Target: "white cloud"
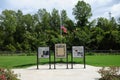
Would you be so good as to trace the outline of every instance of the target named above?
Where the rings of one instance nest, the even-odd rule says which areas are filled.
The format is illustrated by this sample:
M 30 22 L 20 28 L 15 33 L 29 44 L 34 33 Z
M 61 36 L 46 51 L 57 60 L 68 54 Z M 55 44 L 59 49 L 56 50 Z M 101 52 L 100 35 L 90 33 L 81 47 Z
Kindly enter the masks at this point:
M 43 8 L 52 8 L 50 9 L 56 8 L 60 8 L 58 9 L 62 8 L 60 9 L 65 8 L 63 9 L 73 6 L 73 3 L 76 1 L 72 0 L 66 0 L 62 1 L 58 0 L 20 0 L 18 3 L 18 0 L 9 0 L 10 6 L 16 9 L 21 8 L 27 8 L 25 9 L 30 8 L 36 9 Z
M 91 5 L 92 7 L 92 11 L 93 15 L 92 19 L 100 17 L 109 17 L 107 16 L 110 9 L 108 5 L 111 4 L 112 0 L 94 0 Z
M 119 9 L 120 7 L 120 3 L 117 4 L 112 6 L 114 7 L 111 8 L 111 10 L 112 16 L 117 17 L 115 18 L 120 17 L 120 13 Z
M 47 9 L 48 12 L 51 12 L 53 8 L 55 8 L 59 10 L 65 9 L 67 12 L 69 17 L 73 19 L 74 16 L 72 14 L 72 10 L 79 0 L 4 0 L 4 1 L 2 0 L 0 4 L 0 12 L 5 9 L 19 10 L 17 9 L 19 9 L 23 11 L 23 13 L 35 13 L 39 10 L 38 9 L 44 8 Z M 93 13 L 92 19 L 102 16 L 100 17 L 107 17 L 107 18 L 109 17 L 108 13 L 111 12 L 112 12 L 112 16 L 115 17 L 116 17 L 120 16 L 120 13 L 118 9 L 119 9 L 120 5 L 120 1 L 118 0 L 83 0 L 86 2 L 90 4 L 92 9 L 92 13 Z
M 66 11 L 67 9 L 68 16 L 72 17 L 70 16 L 72 16 L 73 19 L 72 13 L 72 9 L 77 2 L 79 0 L 63 0 L 65 1 L 57 0 L 18 0 L 20 1 L 16 0 L 8 0 L 9 5 L 8 9 L 18 10 L 19 9 L 23 11 L 23 13 L 26 13 L 24 14 L 29 13 L 36 13 L 34 11 L 38 12 L 36 11 L 39 9 L 44 8 L 49 12 L 51 12 L 53 8 L 55 8 L 59 10 L 65 9 Z

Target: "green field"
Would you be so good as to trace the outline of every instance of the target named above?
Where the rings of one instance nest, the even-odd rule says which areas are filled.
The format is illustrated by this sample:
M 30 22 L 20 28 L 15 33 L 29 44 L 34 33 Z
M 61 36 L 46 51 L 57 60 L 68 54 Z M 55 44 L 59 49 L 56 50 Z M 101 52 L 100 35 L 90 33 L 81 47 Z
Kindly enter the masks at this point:
M 28 67 L 34 65 L 36 65 L 36 56 L 0 56 L 0 67 L 9 68 L 21 68 Z M 120 55 L 101 55 L 97 56 L 86 56 L 86 64 L 96 66 L 120 66 Z M 82 64 L 83 63 L 82 58 L 75 58 L 74 61 L 74 63 L 78 63 Z M 48 63 L 49 60 L 47 59 L 41 59 L 39 60 L 41 64 L 45 64 Z M 60 59 L 56 59 L 56 62 L 58 63 L 60 62 L 64 62 L 65 64 L 66 59 L 64 59 L 61 61 Z M 69 56 L 69 63 L 71 59 Z M 52 58 L 52 63 L 53 61 L 53 56 Z

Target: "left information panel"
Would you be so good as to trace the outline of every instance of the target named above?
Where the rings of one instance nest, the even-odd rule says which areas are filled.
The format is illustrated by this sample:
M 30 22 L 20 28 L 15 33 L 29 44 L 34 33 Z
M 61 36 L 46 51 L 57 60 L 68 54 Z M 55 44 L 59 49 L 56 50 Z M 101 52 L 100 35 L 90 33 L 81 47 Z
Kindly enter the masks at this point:
M 38 47 L 38 57 L 41 58 L 49 58 L 49 53 L 50 55 L 49 51 L 49 47 Z

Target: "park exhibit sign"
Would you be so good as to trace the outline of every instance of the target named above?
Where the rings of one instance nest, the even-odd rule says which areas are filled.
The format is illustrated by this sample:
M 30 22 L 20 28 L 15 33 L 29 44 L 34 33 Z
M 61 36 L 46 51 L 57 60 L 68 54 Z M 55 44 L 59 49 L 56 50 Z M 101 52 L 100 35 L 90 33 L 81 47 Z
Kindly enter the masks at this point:
M 56 58 L 60 58 L 61 62 L 62 60 L 62 58 L 66 58 L 66 69 L 68 69 L 68 62 L 69 60 L 66 47 L 66 44 L 65 44 L 59 43 L 61 44 L 55 44 L 55 49 L 53 57 L 54 61 L 54 69 L 56 69 Z M 72 46 L 72 53 L 70 54 L 71 56 L 71 69 L 73 69 L 74 59 L 75 58 L 83 58 L 84 68 L 86 68 L 85 55 L 84 46 Z M 39 69 L 39 63 L 43 61 L 41 61 L 42 59 L 40 58 L 47 58 L 48 59 L 49 57 L 49 68 L 50 70 L 52 66 L 51 65 L 51 56 L 49 47 L 38 47 L 37 58 L 37 69 Z
M 55 57 L 60 58 L 66 58 L 66 44 L 55 44 Z
M 84 57 L 84 46 L 74 46 L 73 45 L 72 50 L 73 57 Z
M 41 58 L 49 58 L 49 47 L 38 47 L 38 57 Z

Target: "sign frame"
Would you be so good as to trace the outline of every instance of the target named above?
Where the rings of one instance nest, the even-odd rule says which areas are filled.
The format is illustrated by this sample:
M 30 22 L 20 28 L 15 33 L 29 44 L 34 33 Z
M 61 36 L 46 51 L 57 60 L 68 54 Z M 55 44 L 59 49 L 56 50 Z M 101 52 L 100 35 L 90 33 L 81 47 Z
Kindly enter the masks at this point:
M 83 58 L 84 56 L 84 46 L 72 46 L 72 53 L 73 57 L 78 57 Z
M 38 58 L 49 58 L 50 54 L 49 51 L 49 47 L 38 47 Z
M 66 54 L 67 56 L 66 51 L 66 44 L 55 44 L 55 57 L 58 58 L 66 58 Z
M 37 69 L 39 69 L 39 58 L 49 58 L 49 69 L 51 69 L 51 59 L 50 48 L 48 47 L 38 47 L 37 52 Z M 44 56 L 44 54 L 45 54 L 45 55 Z M 41 55 L 42 55 L 42 56 L 41 57 Z
M 86 63 L 85 50 L 84 46 L 72 46 L 72 48 L 71 61 L 71 69 L 73 69 L 73 61 L 74 59 L 72 58 L 83 58 L 84 68 L 85 70 L 86 66 Z M 75 50 L 75 47 L 77 51 L 77 54 L 79 55 L 75 55 L 75 51 L 74 52 L 73 50 Z M 80 55 L 81 53 L 82 55 L 83 56 Z

